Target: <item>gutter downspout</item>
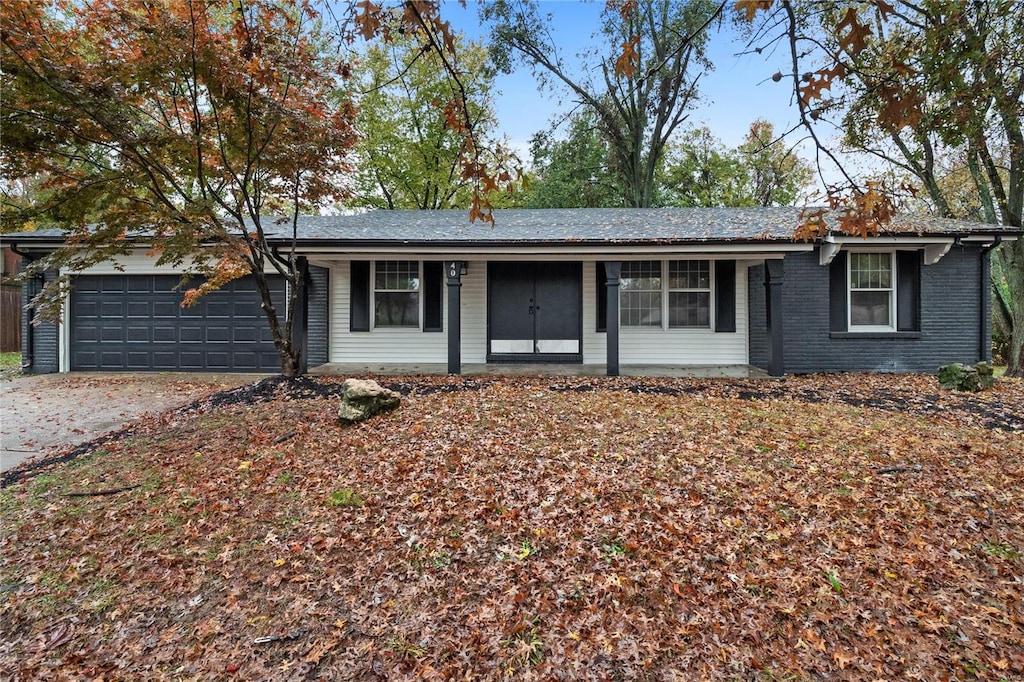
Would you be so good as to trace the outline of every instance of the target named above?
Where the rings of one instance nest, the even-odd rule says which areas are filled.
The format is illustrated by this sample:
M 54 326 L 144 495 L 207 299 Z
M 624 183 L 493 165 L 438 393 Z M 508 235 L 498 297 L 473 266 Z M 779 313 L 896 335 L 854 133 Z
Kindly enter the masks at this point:
M 25 345 L 21 367 L 22 371 L 31 369 L 34 363 L 34 353 L 35 309 L 30 303 L 36 292 L 34 288 L 27 291 L 26 298 L 29 303 L 26 307 L 26 324 L 22 334 Z M 13 253 L 25 259 L 28 264 L 36 260 L 30 253 L 20 250 L 16 243 L 11 243 L 10 248 Z M 45 281 L 45 275 L 37 272 L 30 281 L 37 284 L 40 280 Z M 28 286 L 28 282 L 24 286 Z
M 981 261 L 980 273 L 982 297 L 979 318 L 979 360 L 990 361 L 990 344 L 986 348 L 986 325 L 991 314 L 990 307 L 987 302 L 991 300 L 990 252 L 999 246 L 1002 241 L 1002 237 L 997 235 L 992 243 L 982 247 L 980 251 Z

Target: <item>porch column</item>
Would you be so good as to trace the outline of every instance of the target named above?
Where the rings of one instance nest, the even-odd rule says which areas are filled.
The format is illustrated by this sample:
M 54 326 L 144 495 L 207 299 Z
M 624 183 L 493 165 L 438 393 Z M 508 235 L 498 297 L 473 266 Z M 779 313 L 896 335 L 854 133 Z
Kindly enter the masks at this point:
M 463 264 L 461 261 L 446 261 L 444 265 L 447 277 L 448 305 L 447 345 L 448 353 L 448 366 L 447 370 L 449 374 L 461 374 L 461 272 Z
M 296 262 L 297 278 L 297 289 L 295 301 L 295 313 L 293 317 L 292 338 L 293 346 L 299 350 L 299 363 L 297 369 L 298 375 L 305 375 L 308 369 L 308 308 L 309 278 L 308 259 L 304 257 L 299 257 Z
M 784 372 L 783 315 L 782 296 L 782 291 L 784 271 L 784 261 L 780 259 L 765 259 L 766 312 L 768 356 L 768 373 L 772 376 L 782 376 Z
M 616 262 L 605 261 L 604 266 L 606 277 L 607 294 L 606 299 L 606 364 L 608 376 L 618 376 L 620 372 L 619 363 L 619 293 L 621 269 L 621 262 Z

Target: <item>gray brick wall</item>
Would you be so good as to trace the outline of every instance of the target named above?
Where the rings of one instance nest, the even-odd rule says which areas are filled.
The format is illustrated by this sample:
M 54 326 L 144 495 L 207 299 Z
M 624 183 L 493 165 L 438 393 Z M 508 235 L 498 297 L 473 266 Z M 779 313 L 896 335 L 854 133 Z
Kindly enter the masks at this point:
M 975 362 L 981 359 L 979 339 L 982 263 L 979 248 L 954 246 L 939 263 L 921 268 L 921 330 L 919 338 L 833 338 L 829 330 L 829 268 L 820 265 L 818 252 L 788 255 L 785 260 L 785 278 L 783 288 L 785 372 L 791 374 L 834 371 L 934 372 L 939 365 L 955 362 Z M 763 369 L 767 364 L 764 275 L 763 266 L 751 267 L 748 276 L 749 297 L 750 363 Z M 989 347 L 990 329 L 986 324 L 985 348 Z
M 308 351 L 308 367 L 314 367 L 327 363 L 329 359 L 329 269 L 310 265 L 309 270 L 310 280 L 308 306 L 307 335 Z
M 39 282 L 31 281 L 22 286 L 23 309 L 22 314 L 22 362 L 26 373 L 40 374 L 57 373 L 59 369 L 59 351 L 58 324 L 45 322 L 30 326 L 28 306 L 30 300 L 41 288 Z M 57 276 L 56 271 L 49 271 L 44 274 L 46 282 L 56 281 Z M 33 336 L 30 344 L 28 336 Z
M 748 268 L 748 329 L 749 361 L 752 366 L 766 369 L 768 360 L 768 349 L 766 319 L 766 290 L 764 285 L 765 275 L 765 268 L 762 264 Z

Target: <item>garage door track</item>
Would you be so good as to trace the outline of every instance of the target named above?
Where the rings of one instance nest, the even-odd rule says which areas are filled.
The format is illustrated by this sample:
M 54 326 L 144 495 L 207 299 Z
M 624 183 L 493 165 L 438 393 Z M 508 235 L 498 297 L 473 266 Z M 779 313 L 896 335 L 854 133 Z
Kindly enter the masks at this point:
M 124 426 L 147 413 L 156 413 L 185 405 L 212 392 L 254 382 L 264 375 L 242 374 L 154 373 L 150 374 L 122 374 L 70 373 L 19 377 L 0 380 L 0 472 L 7 471 L 27 461 L 45 458 Z

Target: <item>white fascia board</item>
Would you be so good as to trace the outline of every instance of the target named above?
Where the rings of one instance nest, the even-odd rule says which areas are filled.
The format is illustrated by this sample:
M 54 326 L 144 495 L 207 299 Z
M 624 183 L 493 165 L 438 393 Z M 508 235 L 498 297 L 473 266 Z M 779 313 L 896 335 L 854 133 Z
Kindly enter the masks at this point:
M 821 245 L 819 263 L 824 266 L 829 265 L 839 251 L 843 248 L 852 248 L 858 251 L 888 251 L 898 247 L 914 247 L 924 249 L 924 265 L 935 265 L 950 249 L 957 240 L 953 237 L 928 237 L 889 235 L 882 235 L 869 237 L 843 236 L 830 235 L 825 238 Z
M 372 258 L 376 256 L 410 254 L 443 256 L 449 259 L 472 260 L 513 260 L 519 257 L 543 256 L 558 257 L 563 260 L 573 260 L 585 255 L 596 259 L 616 256 L 642 257 L 646 255 L 701 254 L 726 258 L 752 258 L 760 260 L 767 258 L 782 258 L 788 253 L 813 251 L 814 243 L 783 244 L 696 244 L 644 246 L 630 245 L 584 246 L 509 246 L 468 248 L 459 246 L 399 245 L 361 246 L 351 250 L 335 247 L 301 247 L 297 250 L 311 259 L 323 260 Z

